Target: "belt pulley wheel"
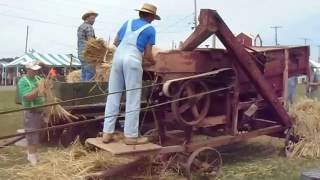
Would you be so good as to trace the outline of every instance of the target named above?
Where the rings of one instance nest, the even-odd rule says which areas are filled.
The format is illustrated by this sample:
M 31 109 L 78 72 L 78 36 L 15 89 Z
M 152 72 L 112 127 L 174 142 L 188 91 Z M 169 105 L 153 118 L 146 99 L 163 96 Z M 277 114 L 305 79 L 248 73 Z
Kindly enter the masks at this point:
M 186 175 L 188 180 L 197 179 L 215 179 L 219 176 L 221 169 L 222 163 L 222 159 L 221 155 L 216 149 L 208 147 L 204 147 L 197 150 L 190 155 L 187 161 L 186 168 Z M 197 177 L 195 178 L 192 177 Z
M 174 99 L 186 98 L 187 97 L 194 96 L 196 97 L 194 97 L 179 101 L 174 101 L 171 105 L 172 110 L 173 114 L 179 123 L 181 123 L 188 126 L 193 126 L 199 123 L 207 116 L 209 109 L 211 100 L 210 98 L 210 94 L 205 94 L 200 96 L 195 96 L 195 95 L 207 92 L 209 91 L 209 89 L 206 84 L 203 80 L 198 79 L 196 80 L 189 80 L 184 82 L 181 86 L 179 91 L 175 97 Z

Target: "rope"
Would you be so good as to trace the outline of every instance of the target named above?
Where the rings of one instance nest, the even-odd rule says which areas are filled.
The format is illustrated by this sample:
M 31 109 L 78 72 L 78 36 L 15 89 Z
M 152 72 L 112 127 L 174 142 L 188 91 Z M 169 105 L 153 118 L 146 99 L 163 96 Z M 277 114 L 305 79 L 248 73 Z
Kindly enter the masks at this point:
M 41 108 L 53 106 L 61 104 L 63 104 L 71 102 L 84 100 L 98 97 L 112 95 L 112 94 L 116 94 L 125 92 L 130 91 L 147 88 L 157 86 L 165 84 L 163 83 L 159 83 L 155 84 L 144 86 L 140 88 L 136 88 L 125 90 L 120 91 L 116 92 L 108 93 L 104 93 L 96 95 L 89 96 L 78 98 L 71 99 L 58 102 L 45 104 L 44 105 L 27 108 L 23 108 L 6 111 L 2 111 L 1 110 L 0 115 L 14 113 L 14 112 L 18 112 L 27 110 L 31 110 Z
M 60 125 L 44 128 L 34 130 L 22 133 L 13 134 L 0 137 L 0 140 L 19 136 L 23 136 L 34 133 L 47 131 L 49 130 L 60 129 L 68 127 L 77 126 L 89 123 L 100 121 L 104 120 L 106 118 L 115 117 L 119 118 L 120 117 L 125 117 L 125 115 L 130 113 L 144 111 L 169 104 L 193 98 L 195 97 L 207 95 L 212 93 L 229 89 L 229 87 L 224 87 L 226 88 L 222 88 L 209 91 L 182 98 L 177 99 L 170 101 L 154 105 L 143 108 L 137 109 L 139 110 L 134 110 L 123 113 L 121 113 L 118 115 L 105 116 L 103 117 L 92 119 L 76 122 Z

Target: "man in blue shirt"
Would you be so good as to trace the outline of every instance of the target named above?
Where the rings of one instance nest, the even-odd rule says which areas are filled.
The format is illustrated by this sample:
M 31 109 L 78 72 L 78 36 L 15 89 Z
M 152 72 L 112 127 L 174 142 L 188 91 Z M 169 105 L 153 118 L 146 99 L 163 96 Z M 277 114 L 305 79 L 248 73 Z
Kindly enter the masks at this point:
M 134 145 L 148 143 L 148 138 L 139 137 L 138 126 L 139 128 L 139 113 L 141 96 L 142 80 L 143 69 L 142 68 L 142 60 L 146 59 L 149 61 L 153 61 L 152 54 L 152 46 L 155 45 L 155 38 L 156 32 L 154 28 L 150 23 L 155 20 L 160 20 L 160 17 L 156 14 L 157 8 L 153 5 L 145 3 L 139 11 L 140 19 L 129 20 L 122 26 L 118 33 L 114 43 L 117 49 L 114 55 L 109 81 L 109 88 L 108 86 L 109 93 L 115 93 L 109 95 L 108 95 L 106 104 L 105 115 L 103 141 L 104 143 L 108 143 L 112 141 L 115 128 L 116 117 L 114 116 L 119 114 L 119 107 L 122 93 L 116 93 L 126 90 L 126 109 L 124 129 L 124 134 L 125 136 L 124 143 L 128 145 Z

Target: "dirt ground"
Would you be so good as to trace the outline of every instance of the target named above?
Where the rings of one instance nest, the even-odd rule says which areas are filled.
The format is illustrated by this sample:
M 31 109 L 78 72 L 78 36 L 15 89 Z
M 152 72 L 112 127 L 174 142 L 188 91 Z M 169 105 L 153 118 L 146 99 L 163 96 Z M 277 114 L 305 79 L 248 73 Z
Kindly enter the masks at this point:
M 320 165 L 320 160 L 312 160 L 300 158 L 294 158 L 290 159 L 286 158 L 282 155 L 283 147 L 283 140 L 267 137 L 260 137 L 250 141 L 219 148 L 219 150 L 223 157 L 223 166 L 221 175 L 219 179 L 224 180 L 268 180 L 299 179 L 302 171 L 318 168 Z M 17 164 L 26 164 L 25 151 L 24 149 L 17 147 L 11 147 L 9 148 L 0 149 L 0 179 L 10 179 L 5 170 Z M 20 113 L 15 113 L 13 114 L 0 116 L 0 136 L 1 136 L 13 133 L 22 126 L 21 115 Z M 12 91 L 0 91 L 0 111 L 18 108 L 18 106 L 14 102 L 15 93 Z M 40 150 L 45 151 L 49 148 L 45 147 Z

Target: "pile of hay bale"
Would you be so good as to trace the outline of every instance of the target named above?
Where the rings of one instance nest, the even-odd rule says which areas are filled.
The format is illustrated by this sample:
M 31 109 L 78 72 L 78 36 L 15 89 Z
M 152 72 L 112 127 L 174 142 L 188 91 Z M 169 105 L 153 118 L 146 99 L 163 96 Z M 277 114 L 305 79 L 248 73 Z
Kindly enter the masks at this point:
M 10 179 L 22 179 L 27 180 L 42 179 L 55 180 L 78 179 L 84 179 L 104 170 L 131 162 L 137 159 L 137 156 L 112 156 L 111 154 L 104 151 L 93 150 L 89 150 L 76 141 L 76 143 L 67 149 L 57 148 L 51 148 L 39 154 L 39 162 L 36 166 L 32 166 L 26 162 L 27 163 L 17 163 L 14 165 L 7 168 L 0 168 L 1 173 L 5 173 L 5 177 L 10 177 Z M 146 162 L 147 166 L 134 174 L 132 179 L 177 179 L 179 176 L 169 169 L 158 167 L 151 167 L 152 161 Z M 117 178 L 120 179 L 129 179 L 127 178 Z
M 290 110 L 290 115 L 294 122 L 294 133 L 300 137 L 300 141 L 294 145 L 294 147 L 292 155 L 298 157 L 316 158 L 320 158 L 320 102 L 315 100 L 307 99 L 300 99 Z

